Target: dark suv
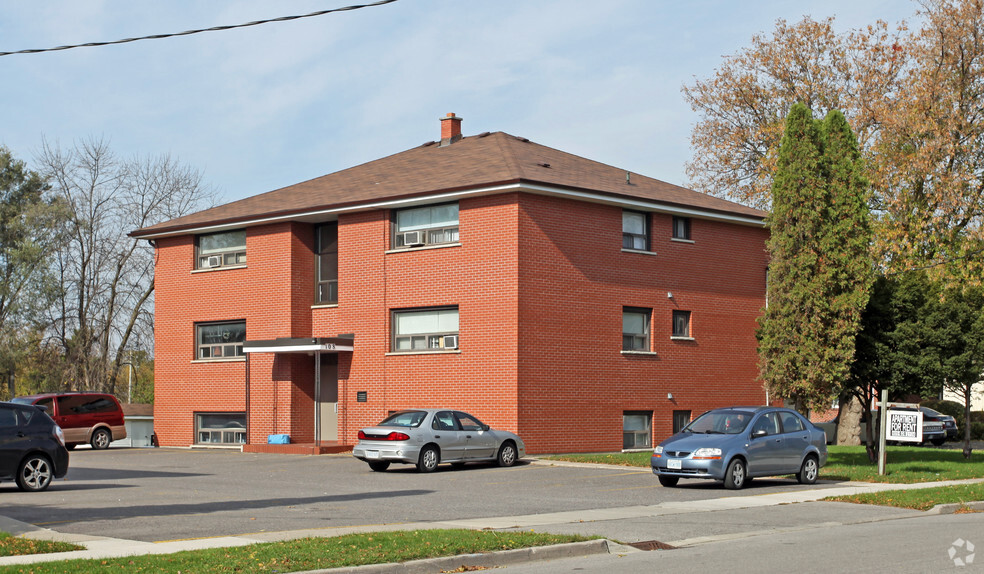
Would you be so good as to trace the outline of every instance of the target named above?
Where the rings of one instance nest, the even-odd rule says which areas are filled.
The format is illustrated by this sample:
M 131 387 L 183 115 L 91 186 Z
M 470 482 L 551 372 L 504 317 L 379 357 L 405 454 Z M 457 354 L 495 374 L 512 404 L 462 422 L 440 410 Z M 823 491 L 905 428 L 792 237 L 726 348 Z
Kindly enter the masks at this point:
M 42 407 L 4 402 L 0 402 L 0 481 L 15 480 L 20 489 L 26 491 L 44 491 L 54 478 L 61 478 L 68 472 L 69 456 L 61 429 L 44 411 Z
M 127 434 L 121 405 L 113 395 L 101 393 L 89 393 L 69 392 L 41 394 L 14 398 L 15 403 L 39 405 L 47 408 L 47 413 L 64 431 L 66 445 L 70 450 L 79 444 L 89 443 L 95 449 L 107 449 L 112 441 L 126 438 Z

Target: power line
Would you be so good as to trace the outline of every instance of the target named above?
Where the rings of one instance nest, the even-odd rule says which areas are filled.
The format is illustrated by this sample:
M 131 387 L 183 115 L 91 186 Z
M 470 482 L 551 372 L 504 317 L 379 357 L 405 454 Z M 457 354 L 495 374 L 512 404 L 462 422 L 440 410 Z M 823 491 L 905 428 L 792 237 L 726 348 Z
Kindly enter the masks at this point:
M 104 42 L 95 42 L 38 49 L 30 49 L 8 52 L 0 52 L 0 56 L 5 56 L 19 54 L 31 54 L 65 50 L 83 47 L 96 47 L 128 43 L 143 40 L 161 39 L 174 37 L 191 35 L 206 32 L 214 32 L 254 26 L 270 23 L 295 20 L 339 12 L 355 10 L 363 8 L 379 6 L 391 3 L 398 0 L 381 0 L 368 4 L 354 5 L 333 9 L 323 10 L 301 15 L 287 16 L 250 22 L 242 24 L 219 26 L 202 29 L 187 30 L 182 32 L 144 36 Z

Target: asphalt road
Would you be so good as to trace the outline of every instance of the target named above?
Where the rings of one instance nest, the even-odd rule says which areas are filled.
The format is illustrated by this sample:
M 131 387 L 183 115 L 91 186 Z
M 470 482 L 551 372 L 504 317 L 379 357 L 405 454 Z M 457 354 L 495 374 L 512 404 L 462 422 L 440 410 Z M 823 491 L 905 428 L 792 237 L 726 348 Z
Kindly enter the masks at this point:
M 444 465 L 434 474 L 419 474 L 410 466 L 396 465 L 383 474 L 370 471 L 367 465 L 348 456 L 307 456 L 241 453 L 236 451 L 113 448 L 106 451 L 79 449 L 72 451 L 69 474 L 42 493 L 21 493 L 13 483 L 0 483 L 0 513 L 11 518 L 61 532 L 104 536 L 151 542 L 306 529 L 320 529 L 561 512 L 723 498 L 738 495 L 711 481 L 682 481 L 678 488 L 662 488 L 648 469 L 620 468 L 592 468 L 522 463 L 512 468 L 472 465 L 456 470 Z M 834 484 L 804 487 L 792 479 L 756 480 L 739 494 L 743 496 L 838 486 Z
M 799 528 L 750 533 L 730 539 L 723 538 L 682 548 L 625 554 L 605 554 L 512 566 L 496 570 L 511 573 L 559 574 L 573 572 L 617 572 L 621 574 L 650 574 L 657 572 L 835 572 L 908 574 L 937 573 L 967 574 L 984 571 L 984 513 L 929 515 L 917 513 L 909 517 L 847 525 L 827 526 L 817 522 Z

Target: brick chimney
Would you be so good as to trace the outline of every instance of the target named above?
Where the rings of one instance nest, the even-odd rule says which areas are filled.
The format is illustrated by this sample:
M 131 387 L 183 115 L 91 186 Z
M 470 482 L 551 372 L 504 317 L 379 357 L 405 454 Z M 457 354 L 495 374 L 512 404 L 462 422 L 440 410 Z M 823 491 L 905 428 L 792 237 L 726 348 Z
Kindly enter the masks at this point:
M 446 114 L 445 118 L 441 118 L 441 141 L 440 146 L 445 146 L 450 145 L 462 139 L 461 128 L 461 124 L 462 118 L 458 117 L 453 112 Z

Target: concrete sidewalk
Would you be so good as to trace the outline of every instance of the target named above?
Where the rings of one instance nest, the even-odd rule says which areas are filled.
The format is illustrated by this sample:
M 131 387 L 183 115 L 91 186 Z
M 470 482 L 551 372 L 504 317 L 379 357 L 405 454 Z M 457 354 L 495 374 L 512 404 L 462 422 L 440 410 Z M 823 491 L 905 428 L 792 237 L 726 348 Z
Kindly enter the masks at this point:
M 597 535 L 628 544 L 654 541 L 675 547 L 696 545 L 714 541 L 774 532 L 784 529 L 805 529 L 910 517 L 926 514 L 913 510 L 842 503 L 815 502 L 827 497 L 893 490 L 902 490 L 982 482 L 984 478 L 970 480 L 909 484 L 845 483 L 839 487 L 742 496 L 730 496 L 705 500 L 554 513 L 489 517 L 437 522 L 422 522 L 286 531 L 155 543 L 113 538 L 60 533 L 0 516 L 0 531 L 27 538 L 69 542 L 84 546 L 85 550 L 53 554 L 0 557 L 0 566 L 77 559 L 100 559 L 150 554 L 161 554 L 209 548 L 228 547 L 312 537 L 327 537 L 366 532 L 447 528 L 514 530 L 535 530 L 540 532 Z M 631 548 L 607 542 L 603 544 L 564 545 L 551 551 L 543 549 L 499 556 L 503 561 L 548 559 L 577 555 L 570 552 L 630 552 Z M 396 565 L 379 565 L 370 572 L 412 571 L 390 569 Z M 929 512 L 954 512 L 955 504 L 950 507 L 938 507 Z M 497 552 L 482 559 L 495 561 Z M 984 511 L 984 503 L 973 503 L 976 508 Z

